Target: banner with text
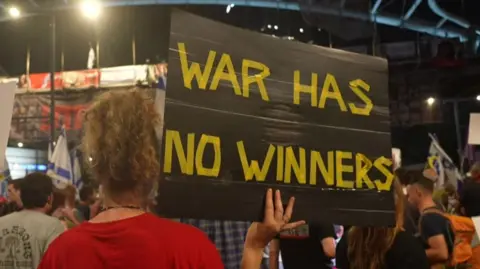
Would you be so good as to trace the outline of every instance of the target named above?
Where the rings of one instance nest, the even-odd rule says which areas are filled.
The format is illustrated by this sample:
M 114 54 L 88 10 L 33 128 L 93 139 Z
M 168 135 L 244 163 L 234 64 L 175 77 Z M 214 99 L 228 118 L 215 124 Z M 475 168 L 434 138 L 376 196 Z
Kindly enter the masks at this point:
M 281 189 L 285 202 L 291 195 L 296 197 L 294 218 L 306 220 L 313 223 L 327 220 L 339 224 L 372 225 L 390 225 L 394 223 L 394 203 L 391 189 L 393 178 L 392 170 L 388 97 L 388 79 L 387 62 L 382 59 L 290 41 L 239 29 L 183 12 L 174 11 L 171 26 L 168 87 L 166 97 L 162 165 L 163 176 L 159 188 L 159 211 L 165 216 L 209 219 L 258 220 L 263 214 L 264 196 L 267 188 Z

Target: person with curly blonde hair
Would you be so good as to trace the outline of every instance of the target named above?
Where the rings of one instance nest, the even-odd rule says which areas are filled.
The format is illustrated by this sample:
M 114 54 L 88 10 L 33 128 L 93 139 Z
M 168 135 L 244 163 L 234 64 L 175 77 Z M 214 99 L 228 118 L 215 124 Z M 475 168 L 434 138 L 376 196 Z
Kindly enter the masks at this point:
M 219 269 L 224 268 L 219 254 L 213 243 L 197 228 L 166 219 L 157 217 L 147 212 L 151 191 L 160 175 L 159 145 L 155 130 L 160 124 L 160 117 L 155 108 L 153 100 L 144 90 L 118 91 L 104 93 L 86 112 L 84 125 L 83 148 L 87 164 L 93 177 L 101 184 L 103 192 L 103 209 L 97 216 L 66 232 L 53 242 L 40 264 L 39 269 L 101 269 L 127 268 L 200 269 Z M 260 265 L 263 247 L 280 231 L 303 223 L 288 224 L 292 213 L 293 200 L 284 212 L 279 191 L 275 195 L 276 207 L 272 206 L 272 191 L 268 191 L 264 223 L 253 223 L 247 235 L 243 268 L 253 268 Z

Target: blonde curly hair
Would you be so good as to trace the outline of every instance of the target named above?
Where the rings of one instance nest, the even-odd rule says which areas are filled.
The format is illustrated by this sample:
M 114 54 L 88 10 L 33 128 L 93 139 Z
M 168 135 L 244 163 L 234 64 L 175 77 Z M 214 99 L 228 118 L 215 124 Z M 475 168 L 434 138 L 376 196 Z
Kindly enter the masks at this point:
M 85 113 L 84 132 L 82 143 L 86 165 L 94 178 L 102 184 L 105 191 L 113 201 L 120 199 L 123 194 L 134 193 L 141 198 L 146 199 L 160 173 L 160 166 L 158 152 L 158 143 L 154 128 L 160 124 L 160 115 L 156 112 L 153 99 L 148 94 L 147 90 L 136 89 L 132 90 L 120 90 L 110 91 L 101 95 Z

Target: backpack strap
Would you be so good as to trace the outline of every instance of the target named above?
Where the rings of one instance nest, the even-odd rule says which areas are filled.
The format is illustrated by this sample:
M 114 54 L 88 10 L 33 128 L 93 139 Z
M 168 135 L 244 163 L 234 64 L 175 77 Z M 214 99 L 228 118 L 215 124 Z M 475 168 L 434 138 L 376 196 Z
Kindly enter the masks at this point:
M 447 238 L 445 238 L 446 242 L 452 246 L 452 252 L 449 256 L 447 263 L 448 264 L 452 264 L 452 261 L 454 253 L 455 248 L 457 244 L 454 239 L 454 236 L 450 231 L 451 228 L 454 233 L 452 224 L 446 213 L 437 208 L 431 207 L 432 208 L 428 208 L 423 211 L 420 217 L 419 224 L 419 232 L 421 236 L 421 222 L 423 218 L 424 215 L 429 213 L 433 214 L 437 214 L 442 216 L 447 219 L 447 225 L 446 229 L 447 233 Z M 423 241 L 423 237 L 422 235 L 422 239 Z

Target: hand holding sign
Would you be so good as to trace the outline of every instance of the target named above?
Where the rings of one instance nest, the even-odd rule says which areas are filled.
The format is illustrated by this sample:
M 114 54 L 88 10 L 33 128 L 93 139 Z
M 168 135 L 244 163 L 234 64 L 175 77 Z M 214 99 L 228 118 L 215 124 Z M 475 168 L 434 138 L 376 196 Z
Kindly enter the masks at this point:
M 293 208 L 295 200 L 294 197 L 290 198 L 285 211 L 284 210 L 281 198 L 281 194 L 278 189 L 275 193 L 275 203 L 273 203 L 273 198 L 272 189 L 268 189 L 265 202 L 264 219 L 262 223 L 258 222 L 254 222 L 250 227 L 247 233 L 245 244 L 245 248 L 249 248 L 262 249 L 279 233 L 286 230 L 294 229 L 306 223 L 304 221 L 300 221 L 289 223 L 293 212 Z

